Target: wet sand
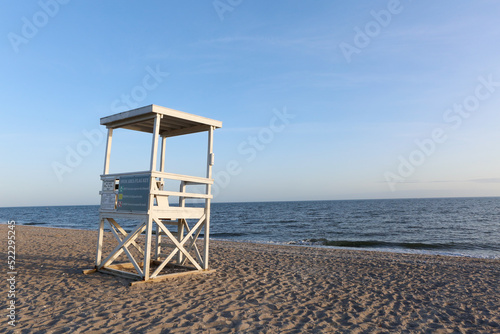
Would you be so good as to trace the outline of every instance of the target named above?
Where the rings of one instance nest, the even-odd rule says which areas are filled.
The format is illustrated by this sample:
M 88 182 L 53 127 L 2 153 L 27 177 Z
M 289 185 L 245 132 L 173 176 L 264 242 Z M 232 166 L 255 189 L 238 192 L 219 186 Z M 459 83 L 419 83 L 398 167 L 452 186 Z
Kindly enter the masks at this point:
M 83 275 L 81 270 L 93 267 L 96 248 L 97 232 L 24 226 L 16 226 L 16 327 L 8 326 L 5 307 L 0 332 L 15 333 L 427 333 L 500 333 L 500 295 L 499 290 L 500 260 L 492 260 L 439 256 L 430 256 L 292 246 L 283 246 L 217 241 L 211 241 L 211 266 L 217 273 L 176 278 L 167 281 L 129 286 L 130 281 L 100 273 Z M 7 271 L 7 225 L 3 224 L 0 229 L 4 258 L 4 277 Z M 6 306 L 8 285 L 4 283 L 2 295 Z M 105 239 L 114 239 L 109 233 Z

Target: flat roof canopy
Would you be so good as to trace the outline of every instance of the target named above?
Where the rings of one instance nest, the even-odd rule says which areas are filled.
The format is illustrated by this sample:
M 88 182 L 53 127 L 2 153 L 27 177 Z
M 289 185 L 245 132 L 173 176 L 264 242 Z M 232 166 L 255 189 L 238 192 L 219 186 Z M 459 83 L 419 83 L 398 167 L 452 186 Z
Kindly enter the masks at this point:
M 209 130 L 211 126 L 218 128 L 222 128 L 222 122 L 215 120 L 156 105 L 149 105 L 144 107 L 139 108 L 104 117 L 100 119 L 100 124 L 112 129 L 121 128 L 151 133 L 154 133 L 154 121 L 157 114 L 162 116 L 160 123 L 160 136 L 169 137 L 192 133 L 200 132 Z

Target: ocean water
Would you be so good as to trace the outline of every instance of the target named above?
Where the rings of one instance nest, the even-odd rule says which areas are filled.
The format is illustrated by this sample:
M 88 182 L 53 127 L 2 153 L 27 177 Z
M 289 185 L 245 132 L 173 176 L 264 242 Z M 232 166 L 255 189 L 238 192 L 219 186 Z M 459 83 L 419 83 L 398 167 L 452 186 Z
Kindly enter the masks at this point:
M 211 238 L 223 240 L 300 245 L 400 252 L 433 254 L 490 258 L 500 258 L 500 196 L 491 198 L 455 198 L 421 199 L 319 201 L 291 202 L 233 203 L 212 203 Z M 98 230 L 98 206 L 52 206 L 50 207 L 30 207 L 0 208 L 0 222 L 4 223 L 13 219 L 20 225 L 28 225 L 77 229 Z M 125 229 L 133 227 L 137 222 L 130 221 L 123 224 Z

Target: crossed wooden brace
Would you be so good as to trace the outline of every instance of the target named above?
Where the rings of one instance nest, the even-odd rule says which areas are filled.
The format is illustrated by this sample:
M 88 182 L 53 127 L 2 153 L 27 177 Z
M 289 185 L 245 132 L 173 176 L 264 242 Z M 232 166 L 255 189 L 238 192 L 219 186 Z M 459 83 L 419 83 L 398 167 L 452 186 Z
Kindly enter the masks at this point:
M 156 277 L 161 271 L 180 250 L 185 257 L 182 266 L 188 259 L 197 270 L 202 270 L 200 264 L 193 258 L 189 252 L 194 248 L 199 262 L 202 263 L 203 261 L 195 243 L 204 225 L 206 216 L 204 214 L 192 228 L 191 230 L 185 221 L 183 223 L 186 228 L 188 233 L 180 241 L 169 231 L 158 217 L 152 217 L 153 221 L 157 224 L 160 229 L 159 234 L 162 230 L 166 234 L 176 247 L 150 276 L 152 278 Z M 138 273 L 144 277 L 144 273 L 140 266 L 127 248 L 132 245 L 144 256 L 144 251 L 134 240 L 147 228 L 147 221 L 142 221 L 134 228 L 132 232 L 128 233 L 112 218 L 105 218 L 108 222 L 115 237 L 119 243 L 108 256 L 98 267 L 99 270 L 109 265 L 114 261 L 124 252 Z M 189 241 L 187 248 L 183 245 Z M 192 236 L 196 232 L 195 237 Z

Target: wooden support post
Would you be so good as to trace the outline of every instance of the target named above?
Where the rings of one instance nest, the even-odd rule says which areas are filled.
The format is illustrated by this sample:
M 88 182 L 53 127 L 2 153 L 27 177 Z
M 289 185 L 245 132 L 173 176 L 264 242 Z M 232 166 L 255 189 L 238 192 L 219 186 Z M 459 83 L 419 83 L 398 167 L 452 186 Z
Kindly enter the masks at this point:
M 153 221 L 152 217 L 148 215 L 147 221 L 146 224 L 146 238 L 145 242 L 144 259 L 143 274 L 143 278 L 145 281 L 149 280 L 150 274 L 151 252 L 151 245 L 152 229 Z
M 108 128 L 107 140 L 106 147 L 105 158 L 104 169 L 103 174 L 105 175 L 109 173 L 110 155 L 111 151 L 112 137 L 113 130 L 112 128 Z
M 207 198 L 205 201 L 205 215 L 204 240 L 203 269 L 208 270 L 209 268 L 209 244 L 210 222 L 210 213 L 211 199 Z M 213 147 L 213 135 L 214 127 L 211 125 L 208 134 L 208 142 L 207 165 L 207 173 L 206 178 L 211 179 L 212 177 L 212 167 L 214 162 Z M 211 184 L 206 184 L 206 194 L 209 195 L 211 194 Z
M 161 150 L 160 171 L 163 172 L 165 171 L 165 154 L 166 142 L 166 138 L 165 136 L 161 136 Z
M 102 258 L 103 235 L 104 231 L 104 218 L 100 217 L 100 221 L 98 233 L 97 252 L 96 256 L 96 260 L 95 262 L 97 267 L 101 264 Z
M 180 243 L 181 242 L 184 236 L 184 220 L 182 219 L 178 219 L 178 223 L 177 225 L 178 229 L 177 234 L 177 239 Z M 177 260 L 178 264 L 181 264 L 183 260 L 183 256 L 182 252 L 178 252 L 177 256 Z
M 182 193 L 186 191 L 186 185 L 185 181 L 180 181 L 180 185 L 179 192 L 181 192 Z M 179 199 L 179 207 L 184 207 L 185 205 L 185 197 L 180 196 Z
M 177 234 L 179 243 L 181 241 L 184 235 L 184 220 L 182 219 L 178 219 L 178 230 Z M 180 182 L 180 187 L 179 192 L 184 193 L 186 190 L 186 183 L 183 181 Z M 182 252 L 178 252 L 177 259 L 179 265 L 183 262 L 183 256 Z M 179 197 L 179 207 L 185 207 L 185 197 Z
M 155 227 L 156 226 L 155 230 L 156 232 L 156 239 L 155 256 L 155 260 L 159 260 L 160 259 L 161 249 L 161 231 L 158 225 L 156 223 Z
M 158 144 L 161 115 L 157 114 L 154 121 L 153 137 L 152 144 L 151 155 L 151 159 L 150 170 L 152 171 L 156 171 L 157 159 L 157 154 Z
M 149 280 L 150 274 L 151 251 L 152 237 L 153 220 L 151 214 L 154 204 L 154 197 L 151 193 L 154 189 L 156 180 L 152 176 L 150 183 L 150 196 L 148 213 L 146 225 L 146 236 L 144 254 L 143 278 L 145 281 Z M 159 134 L 160 126 L 160 122 L 162 117 L 160 114 L 156 114 L 154 121 L 151 155 L 151 161 L 150 168 L 151 172 L 155 172 L 157 167 L 158 149 Z M 155 251 L 155 257 L 157 253 L 159 256 L 159 252 Z

